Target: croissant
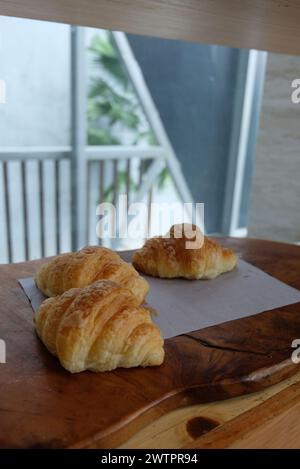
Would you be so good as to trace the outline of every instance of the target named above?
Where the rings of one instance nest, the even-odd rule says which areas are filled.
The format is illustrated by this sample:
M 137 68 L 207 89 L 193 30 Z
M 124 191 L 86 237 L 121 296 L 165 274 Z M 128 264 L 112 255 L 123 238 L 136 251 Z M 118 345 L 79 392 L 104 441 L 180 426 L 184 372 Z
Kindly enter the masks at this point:
M 182 230 L 182 225 L 173 225 L 167 235 L 169 237 L 155 237 L 147 240 L 143 248 L 135 252 L 132 258 L 132 262 L 136 269 L 144 273 L 155 277 L 168 278 L 174 278 L 183 277 L 189 279 L 210 279 L 214 278 L 220 274 L 233 269 L 237 263 L 237 257 L 233 251 L 223 247 L 213 240 L 203 236 L 199 228 L 193 225 L 188 226 L 189 231 L 199 235 L 203 244 L 201 247 L 188 249 L 186 244 L 196 239 L 196 234 L 194 234 L 194 238 L 186 236 L 186 229 Z M 176 237 L 174 233 L 179 231 L 183 234 L 180 238 Z
M 37 333 L 49 351 L 54 355 L 58 357 L 63 367 L 72 373 L 88 370 L 99 372 L 112 370 L 118 367 L 154 366 L 162 364 L 164 357 L 163 340 L 157 326 L 152 322 L 149 310 L 140 306 L 136 296 L 127 289 L 109 280 L 102 280 L 81 289 L 77 288 L 71 289 L 59 296 L 47 299 L 42 303 L 35 316 L 35 322 Z
M 141 305 L 149 289 L 149 285 L 138 273 L 131 264 L 125 263 L 117 253 L 105 247 L 93 246 L 83 248 L 79 252 L 62 254 L 42 266 L 38 272 L 35 279 L 37 286 L 44 294 L 50 297 L 58 295 L 72 288 L 81 288 L 101 279 L 109 279 L 131 290 L 136 296 Z

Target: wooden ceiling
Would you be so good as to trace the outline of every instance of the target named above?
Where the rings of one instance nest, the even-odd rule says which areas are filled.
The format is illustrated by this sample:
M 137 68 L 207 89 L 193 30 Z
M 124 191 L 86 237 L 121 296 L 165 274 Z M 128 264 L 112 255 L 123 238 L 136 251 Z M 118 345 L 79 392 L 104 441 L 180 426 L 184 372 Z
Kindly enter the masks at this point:
M 244 48 L 251 48 L 291 54 L 300 54 L 300 0 L 0 0 L 0 14 L 4 15 L 38 19 L 89 26 L 173 39 L 179 39 Z

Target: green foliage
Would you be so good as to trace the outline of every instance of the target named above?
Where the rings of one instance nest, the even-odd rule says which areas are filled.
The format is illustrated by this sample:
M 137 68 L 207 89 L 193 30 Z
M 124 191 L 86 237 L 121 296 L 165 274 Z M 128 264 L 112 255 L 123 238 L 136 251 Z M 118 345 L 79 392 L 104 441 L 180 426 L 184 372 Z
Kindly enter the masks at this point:
M 108 32 L 106 38 L 96 35 L 93 37 L 92 42 L 89 49 L 93 54 L 94 63 L 101 66 L 105 69 L 120 82 L 127 88 L 129 84 L 128 76 L 120 59 L 118 53 L 114 44 L 113 43 L 112 35 Z
M 114 43 L 113 36 L 109 31 L 104 35 L 96 35 L 92 38 L 89 49 L 96 72 L 90 82 L 88 93 L 87 114 L 88 125 L 87 140 L 89 145 L 123 145 L 120 129 L 126 130 L 131 139 L 130 144 L 135 145 L 143 141 L 153 146 L 157 144 L 155 137 L 147 122 L 122 60 Z M 169 178 L 169 170 L 165 167 L 159 175 L 157 183 L 158 188 L 162 189 Z M 126 171 L 118 171 L 117 182 L 120 193 L 126 186 Z M 114 188 L 111 184 L 104 192 L 104 201 L 112 201 Z M 130 180 L 131 190 L 137 191 L 136 185 Z
M 166 167 L 164 168 L 163 168 L 158 177 L 157 186 L 159 190 L 162 190 L 165 186 L 167 183 L 171 181 L 171 176 L 168 168 Z
M 108 32 L 106 36 L 95 35 L 92 40 L 89 50 L 92 55 L 93 63 L 100 73 L 96 76 L 92 78 L 89 89 L 87 113 L 88 121 L 88 145 L 97 145 L 122 144 L 118 135 L 120 127 L 128 131 L 132 139 L 131 144 L 136 144 L 142 141 L 146 141 L 150 144 L 156 144 L 153 133 L 148 127 L 136 95 L 134 91 L 125 68 L 114 44 L 112 34 Z
M 125 171 L 119 171 L 117 176 L 117 180 L 116 182 L 118 189 L 119 193 L 123 193 L 123 195 L 126 191 L 127 181 L 127 172 Z M 109 203 L 113 202 L 114 191 L 114 187 L 115 186 L 111 185 L 105 190 L 103 197 L 103 201 L 105 202 L 109 202 Z M 131 180 L 129 183 L 130 188 L 132 191 L 136 191 L 139 187 Z
M 89 131 L 89 145 L 99 145 L 101 141 L 101 145 L 119 145 L 120 141 L 116 138 L 112 136 L 108 129 L 102 128 L 90 128 Z

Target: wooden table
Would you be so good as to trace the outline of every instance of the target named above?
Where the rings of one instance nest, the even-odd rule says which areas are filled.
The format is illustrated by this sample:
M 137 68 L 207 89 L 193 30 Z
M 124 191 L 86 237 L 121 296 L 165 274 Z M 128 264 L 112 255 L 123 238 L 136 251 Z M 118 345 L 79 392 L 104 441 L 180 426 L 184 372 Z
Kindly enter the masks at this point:
M 37 338 L 33 326 L 33 311 L 16 279 L 33 275 L 42 260 L 0 267 L 0 338 L 7 342 L 7 364 L 0 364 L 0 447 L 47 448 L 68 447 L 154 447 L 296 447 L 300 447 L 300 367 L 291 361 L 291 342 L 300 336 L 300 303 L 288 306 L 167 340 L 165 345 L 166 355 L 165 363 L 157 368 L 121 370 L 100 374 L 87 372 L 74 375 L 67 373 L 47 351 Z M 246 239 L 223 239 L 223 244 L 233 247 L 241 257 L 288 284 L 300 289 L 300 247 L 286 244 Z

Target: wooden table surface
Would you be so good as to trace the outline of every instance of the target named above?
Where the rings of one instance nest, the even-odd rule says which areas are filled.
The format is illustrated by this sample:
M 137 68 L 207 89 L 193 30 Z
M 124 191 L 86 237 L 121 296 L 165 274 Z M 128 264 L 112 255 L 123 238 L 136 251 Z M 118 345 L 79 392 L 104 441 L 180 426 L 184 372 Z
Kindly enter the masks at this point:
M 300 446 L 296 424 L 300 415 L 300 367 L 291 361 L 293 339 L 300 338 L 300 303 L 299 303 L 166 340 L 166 361 L 161 367 L 142 369 L 120 369 L 113 372 L 98 374 L 87 372 L 71 375 L 60 366 L 57 360 L 48 353 L 35 334 L 32 309 L 17 281 L 18 278 L 32 276 L 42 261 L 0 266 L 0 338 L 7 342 L 7 364 L 0 364 L 0 447 L 40 448 L 83 447 L 233 447 L 257 445 Z M 222 239 L 223 244 L 234 248 L 241 257 L 288 284 L 300 290 L 300 246 L 247 239 Z M 286 437 L 282 436 L 283 427 Z

